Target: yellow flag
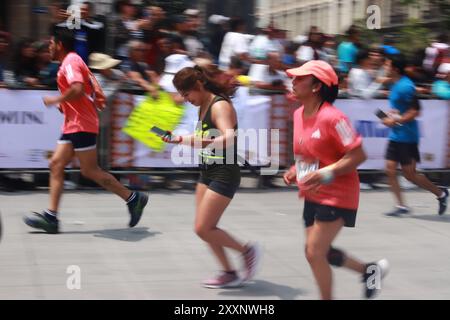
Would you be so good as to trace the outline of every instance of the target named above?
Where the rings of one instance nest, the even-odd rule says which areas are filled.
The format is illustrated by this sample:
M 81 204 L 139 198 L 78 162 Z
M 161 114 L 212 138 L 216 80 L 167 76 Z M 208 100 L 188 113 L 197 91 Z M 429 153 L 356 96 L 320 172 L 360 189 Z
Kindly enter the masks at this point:
M 148 96 L 139 104 L 135 108 L 130 115 L 122 131 L 157 152 L 160 152 L 164 150 L 165 143 L 156 135 L 149 131 L 154 125 L 164 130 L 172 131 L 179 125 L 184 113 L 184 109 L 183 105 L 177 105 L 168 92 L 160 91 L 157 99 Z

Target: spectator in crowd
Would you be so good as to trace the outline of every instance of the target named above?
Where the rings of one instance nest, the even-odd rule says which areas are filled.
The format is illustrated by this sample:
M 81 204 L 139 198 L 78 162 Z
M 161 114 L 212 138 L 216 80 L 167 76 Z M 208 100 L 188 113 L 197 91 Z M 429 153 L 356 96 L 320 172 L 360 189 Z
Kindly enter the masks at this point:
M 36 64 L 38 72 L 38 77 L 39 83 L 37 84 L 54 89 L 57 88 L 57 74 L 59 67 L 59 63 L 52 60 L 51 54 L 49 48 L 50 43 L 47 41 L 41 41 L 34 44 L 36 51 Z
M 389 35 L 383 35 L 383 45 L 381 45 L 381 49 L 382 49 L 384 54 L 389 56 L 394 55 L 400 54 L 400 51 L 394 46 L 395 42 L 395 37 L 392 35 L 387 34 Z
M 187 18 L 187 24 L 188 26 L 186 31 L 183 35 L 185 45 L 189 56 L 194 57 L 198 56 L 204 49 L 204 44 L 200 41 L 200 37 L 199 30 L 201 23 L 200 16 L 199 18 L 200 11 L 196 9 L 188 9 L 183 13 Z
M 348 78 L 348 92 L 350 96 L 365 99 L 370 99 L 374 98 L 378 96 L 380 92 L 379 91 L 382 85 L 374 76 L 373 63 L 370 58 L 368 50 L 364 49 L 358 51 L 356 62 L 356 66 L 351 69 Z
M 337 67 L 337 60 L 336 43 L 334 37 L 334 36 L 327 35 L 325 36 L 324 34 L 324 42 L 322 50 L 323 54 L 323 60 L 327 62 L 335 68 Z
M 166 21 L 167 21 L 165 11 L 161 7 L 153 6 L 148 6 L 143 12 L 143 18 L 148 20 L 148 24 L 144 30 L 145 38 L 145 42 L 149 44 L 149 48 L 146 61 L 158 74 L 163 72 L 164 68 L 163 64 L 164 60 L 167 55 L 165 51 L 167 42 L 165 39 L 168 35 L 164 32 L 161 32 L 164 30 Z
M 450 100 L 450 62 L 446 62 L 448 63 L 443 63 L 439 66 L 438 71 L 438 76 L 442 78 L 437 80 L 433 83 L 432 89 L 432 93 L 437 97 L 441 99 Z
M 356 26 L 352 25 L 347 31 L 346 36 L 347 34 L 347 39 L 339 44 L 337 51 L 338 59 L 338 68 L 340 72 L 347 74 L 356 62 L 356 56 L 358 51 L 359 43 L 359 31 Z
M 437 69 L 443 61 L 445 57 L 449 54 L 450 47 L 448 43 L 448 34 L 443 33 L 438 36 L 437 41 L 431 43 L 425 50 L 425 57 L 423 61 L 423 67 L 430 77 L 431 78 L 436 74 Z
M 10 40 L 10 34 L 6 32 L 0 31 L 0 86 L 4 85 L 4 75 L 3 75 L 5 67 L 5 62 Z
M 277 35 L 277 31 L 273 25 L 268 25 L 267 27 L 262 29 L 259 34 L 255 36 L 251 43 L 249 47 L 249 54 L 252 59 L 257 60 L 267 60 L 267 55 L 269 51 L 276 51 L 281 54 L 285 51 L 276 37 Z
M 250 79 L 254 87 L 258 90 L 253 90 L 253 93 L 260 92 L 268 94 L 269 93 L 278 93 L 286 91 L 286 87 L 285 83 L 288 79 L 285 72 L 281 71 L 282 65 L 280 56 L 278 52 L 269 52 L 267 55 L 267 65 L 259 64 L 253 64 L 250 70 L 249 75 Z
M 69 4 L 70 1 L 65 1 L 55 0 L 50 3 L 49 8 L 50 17 L 51 21 L 50 25 L 49 32 L 50 35 L 55 34 L 56 30 L 59 28 L 66 26 L 66 22 L 69 17 L 69 15 L 67 12 L 67 8 Z
M 245 67 L 243 63 L 239 58 L 235 56 L 236 57 L 232 57 L 230 62 L 229 69 L 225 72 L 228 74 L 232 75 L 237 78 L 238 77 L 244 75 L 245 71 Z
M 134 84 L 139 85 L 143 89 L 149 92 L 152 96 L 156 97 L 158 93 L 157 87 L 154 84 L 156 80 L 157 76 L 155 72 L 151 70 L 149 66 L 145 61 L 146 54 L 147 48 L 146 44 L 140 41 L 136 40 L 129 41 L 129 59 L 122 67 L 124 71 L 127 76 Z
M 284 48 L 284 52 L 282 56 L 283 69 L 285 70 L 290 68 L 294 68 L 298 66 L 299 66 L 296 57 L 296 52 L 298 48 L 297 44 L 291 41 L 288 41 L 285 46 Z
M 231 31 L 226 34 L 223 41 L 219 57 L 219 64 L 220 68 L 224 70 L 228 69 L 232 56 L 237 56 L 244 61 L 248 61 L 248 45 L 247 38 L 245 34 L 245 23 L 243 19 L 239 18 L 232 18 L 230 21 L 230 29 Z
M 172 18 L 173 29 L 172 34 L 175 36 L 180 37 L 183 41 L 184 45 L 189 56 L 192 58 L 196 57 L 203 49 L 203 44 L 197 39 L 195 30 L 193 30 L 190 18 L 184 15 L 177 15 Z
M 96 77 L 106 96 L 107 100 L 111 99 L 115 92 L 119 89 L 122 82 L 125 78 L 125 74 L 121 71 L 115 68 L 122 62 L 120 60 L 114 59 L 108 55 L 101 53 L 92 53 L 89 57 L 89 68 L 94 72 Z
M 89 54 L 95 51 L 105 51 L 106 42 L 105 25 L 101 22 L 95 20 L 93 15 L 94 13 L 94 3 L 87 1 L 80 4 L 80 16 L 81 14 L 80 28 L 75 28 L 75 52 L 82 58 L 85 63 L 87 63 Z M 65 8 L 66 3 L 58 2 L 53 5 L 51 10 L 54 22 L 51 27 L 51 34 L 54 34 L 58 28 L 67 28 L 68 14 Z
M 405 73 L 416 85 L 416 90 L 418 94 L 422 95 L 426 95 L 430 94 L 432 81 L 429 77 L 429 75 L 423 67 L 423 61 L 425 53 L 425 49 L 420 49 L 415 51 L 413 55 L 407 60 L 407 64 L 405 68 Z
M 155 43 L 158 48 L 159 53 L 153 65 L 153 70 L 159 75 L 163 73 L 165 68 L 165 60 L 168 56 L 172 54 L 172 47 L 173 45 L 171 37 L 169 35 L 165 35 L 158 39 L 159 40 Z
M 310 29 L 307 42 L 300 46 L 296 53 L 297 61 L 301 64 L 311 60 L 324 60 L 325 54 L 322 49 L 323 41 L 323 35 L 320 31 L 318 27 L 314 26 L 311 26 Z
M 200 11 L 197 9 L 187 9 L 184 12 L 184 14 L 187 18 L 188 16 L 189 23 L 193 29 L 198 31 L 201 26 L 201 22 Z
M 173 35 L 168 38 L 170 41 L 170 51 L 169 55 L 165 59 L 165 68 L 163 73 L 159 80 L 159 84 L 163 90 L 170 93 L 172 97 L 176 103 L 181 104 L 184 102 L 184 98 L 180 95 L 174 86 L 172 82 L 174 77 L 177 72 L 185 67 L 193 67 L 195 64 L 187 54 L 183 40 L 179 37 Z
M 129 50 L 128 54 L 129 60 L 121 66 L 125 72 L 130 79 L 138 83 L 141 80 L 150 81 L 150 77 L 149 73 L 150 69 L 149 65 L 145 61 L 145 55 L 147 51 L 147 47 L 145 43 L 137 40 L 131 40 L 128 45 Z
M 36 51 L 32 44 L 33 42 L 29 39 L 23 39 L 18 43 L 16 51 L 13 58 L 13 69 L 16 80 L 18 84 L 23 85 L 31 86 L 35 86 L 39 84 L 38 73 L 36 62 Z
M 209 48 L 208 46 L 209 51 L 213 57 L 215 62 L 218 62 L 219 57 L 222 43 L 228 29 L 228 24 L 229 18 L 224 16 L 218 15 L 211 15 L 208 20 L 210 33 L 209 34 Z
M 183 38 L 186 33 L 187 33 L 189 29 L 189 25 L 187 17 L 183 15 L 175 15 L 170 18 L 172 29 L 170 32 L 173 35 L 182 38 L 185 45 L 186 47 L 186 45 Z
M 376 46 L 377 47 L 373 46 L 368 49 L 369 54 L 369 58 L 371 62 L 371 67 L 375 72 L 375 77 L 377 78 L 386 76 L 385 60 L 385 56 L 383 54 L 382 50 Z
M 281 29 L 274 26 L 273 27 L 273 35 L 269 36 L 271 37 L 271 44 L 273 48 L 271 51 L 277 51 L 282 56 L 284 52 L 284 49 L 286 45 L 289 41 L 287 38 L 287 30 Z
M 85 63 L 88 63 L 88 58 L 91 53 L 96 52 L 105 52 L 105 27 L 103 23 L 98 21 L 94 20 L 94 4 L 88 1 L 84 1 L 80 6 L 81 12 L 81 21 L 80 28 L 75 30 L 75 50 Z
M 387 62 L 387 56 L 384 54 L 382 49 L 377 45 L 368 48 L 369 58 L 371 62 L 372 75 L 377 82 L 382 84 L 382 85 L 378 92 L 383 97 L 388 96 L 391 79 L 388 75 L 389 64 Z
M 144 36 L 144 33 L 142 29 L 149 22 L 145 20 L 137 20 L 137 7 L 129 0 L 119 0 L 116 5 L 116 10 L 119 14 L 119 16 L 114 23 L 114 30 L 113 32 L 115 37 L 114 41 L 115 55 L 120 59 L 126 60 L 128 57 L 128 49 L 127 44 L 131 39 L 143 40 Z

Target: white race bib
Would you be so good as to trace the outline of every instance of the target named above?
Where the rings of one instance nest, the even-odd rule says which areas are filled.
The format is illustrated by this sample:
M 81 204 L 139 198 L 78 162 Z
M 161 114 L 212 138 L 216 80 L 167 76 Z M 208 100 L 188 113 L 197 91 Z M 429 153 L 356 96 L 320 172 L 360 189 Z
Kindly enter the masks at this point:
M 319 161 L 317 160 L 310 161 L 306 161 L 302 158 L 298 157 L 295 164 L 296 165 L 297 181 L 298 182 L 306 176 L 306 175 L 319 169 Z

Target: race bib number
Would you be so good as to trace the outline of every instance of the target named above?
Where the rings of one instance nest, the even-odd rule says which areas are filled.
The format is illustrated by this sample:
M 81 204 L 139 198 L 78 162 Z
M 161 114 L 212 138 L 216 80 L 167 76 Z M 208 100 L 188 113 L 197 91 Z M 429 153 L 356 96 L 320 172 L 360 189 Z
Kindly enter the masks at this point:
M 296 164 L 297 182 L 301 181 L 306 175 L 319 169 L 319 161 L 317 160 L 309 161 L 305 161 L 305 160 L 301 158 L 297 158 L 296 160 Z

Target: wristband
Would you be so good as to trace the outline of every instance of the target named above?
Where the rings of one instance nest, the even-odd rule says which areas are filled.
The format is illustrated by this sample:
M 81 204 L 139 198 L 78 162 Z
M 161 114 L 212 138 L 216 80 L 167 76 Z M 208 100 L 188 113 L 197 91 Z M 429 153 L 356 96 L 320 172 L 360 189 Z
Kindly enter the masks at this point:
M 332 169 L 328 167 L 325 167 L 318 170 L 321 176 L 321 183 L 323 184 L 327 184 L 331 183 L 334 179 L 334 174 Z

